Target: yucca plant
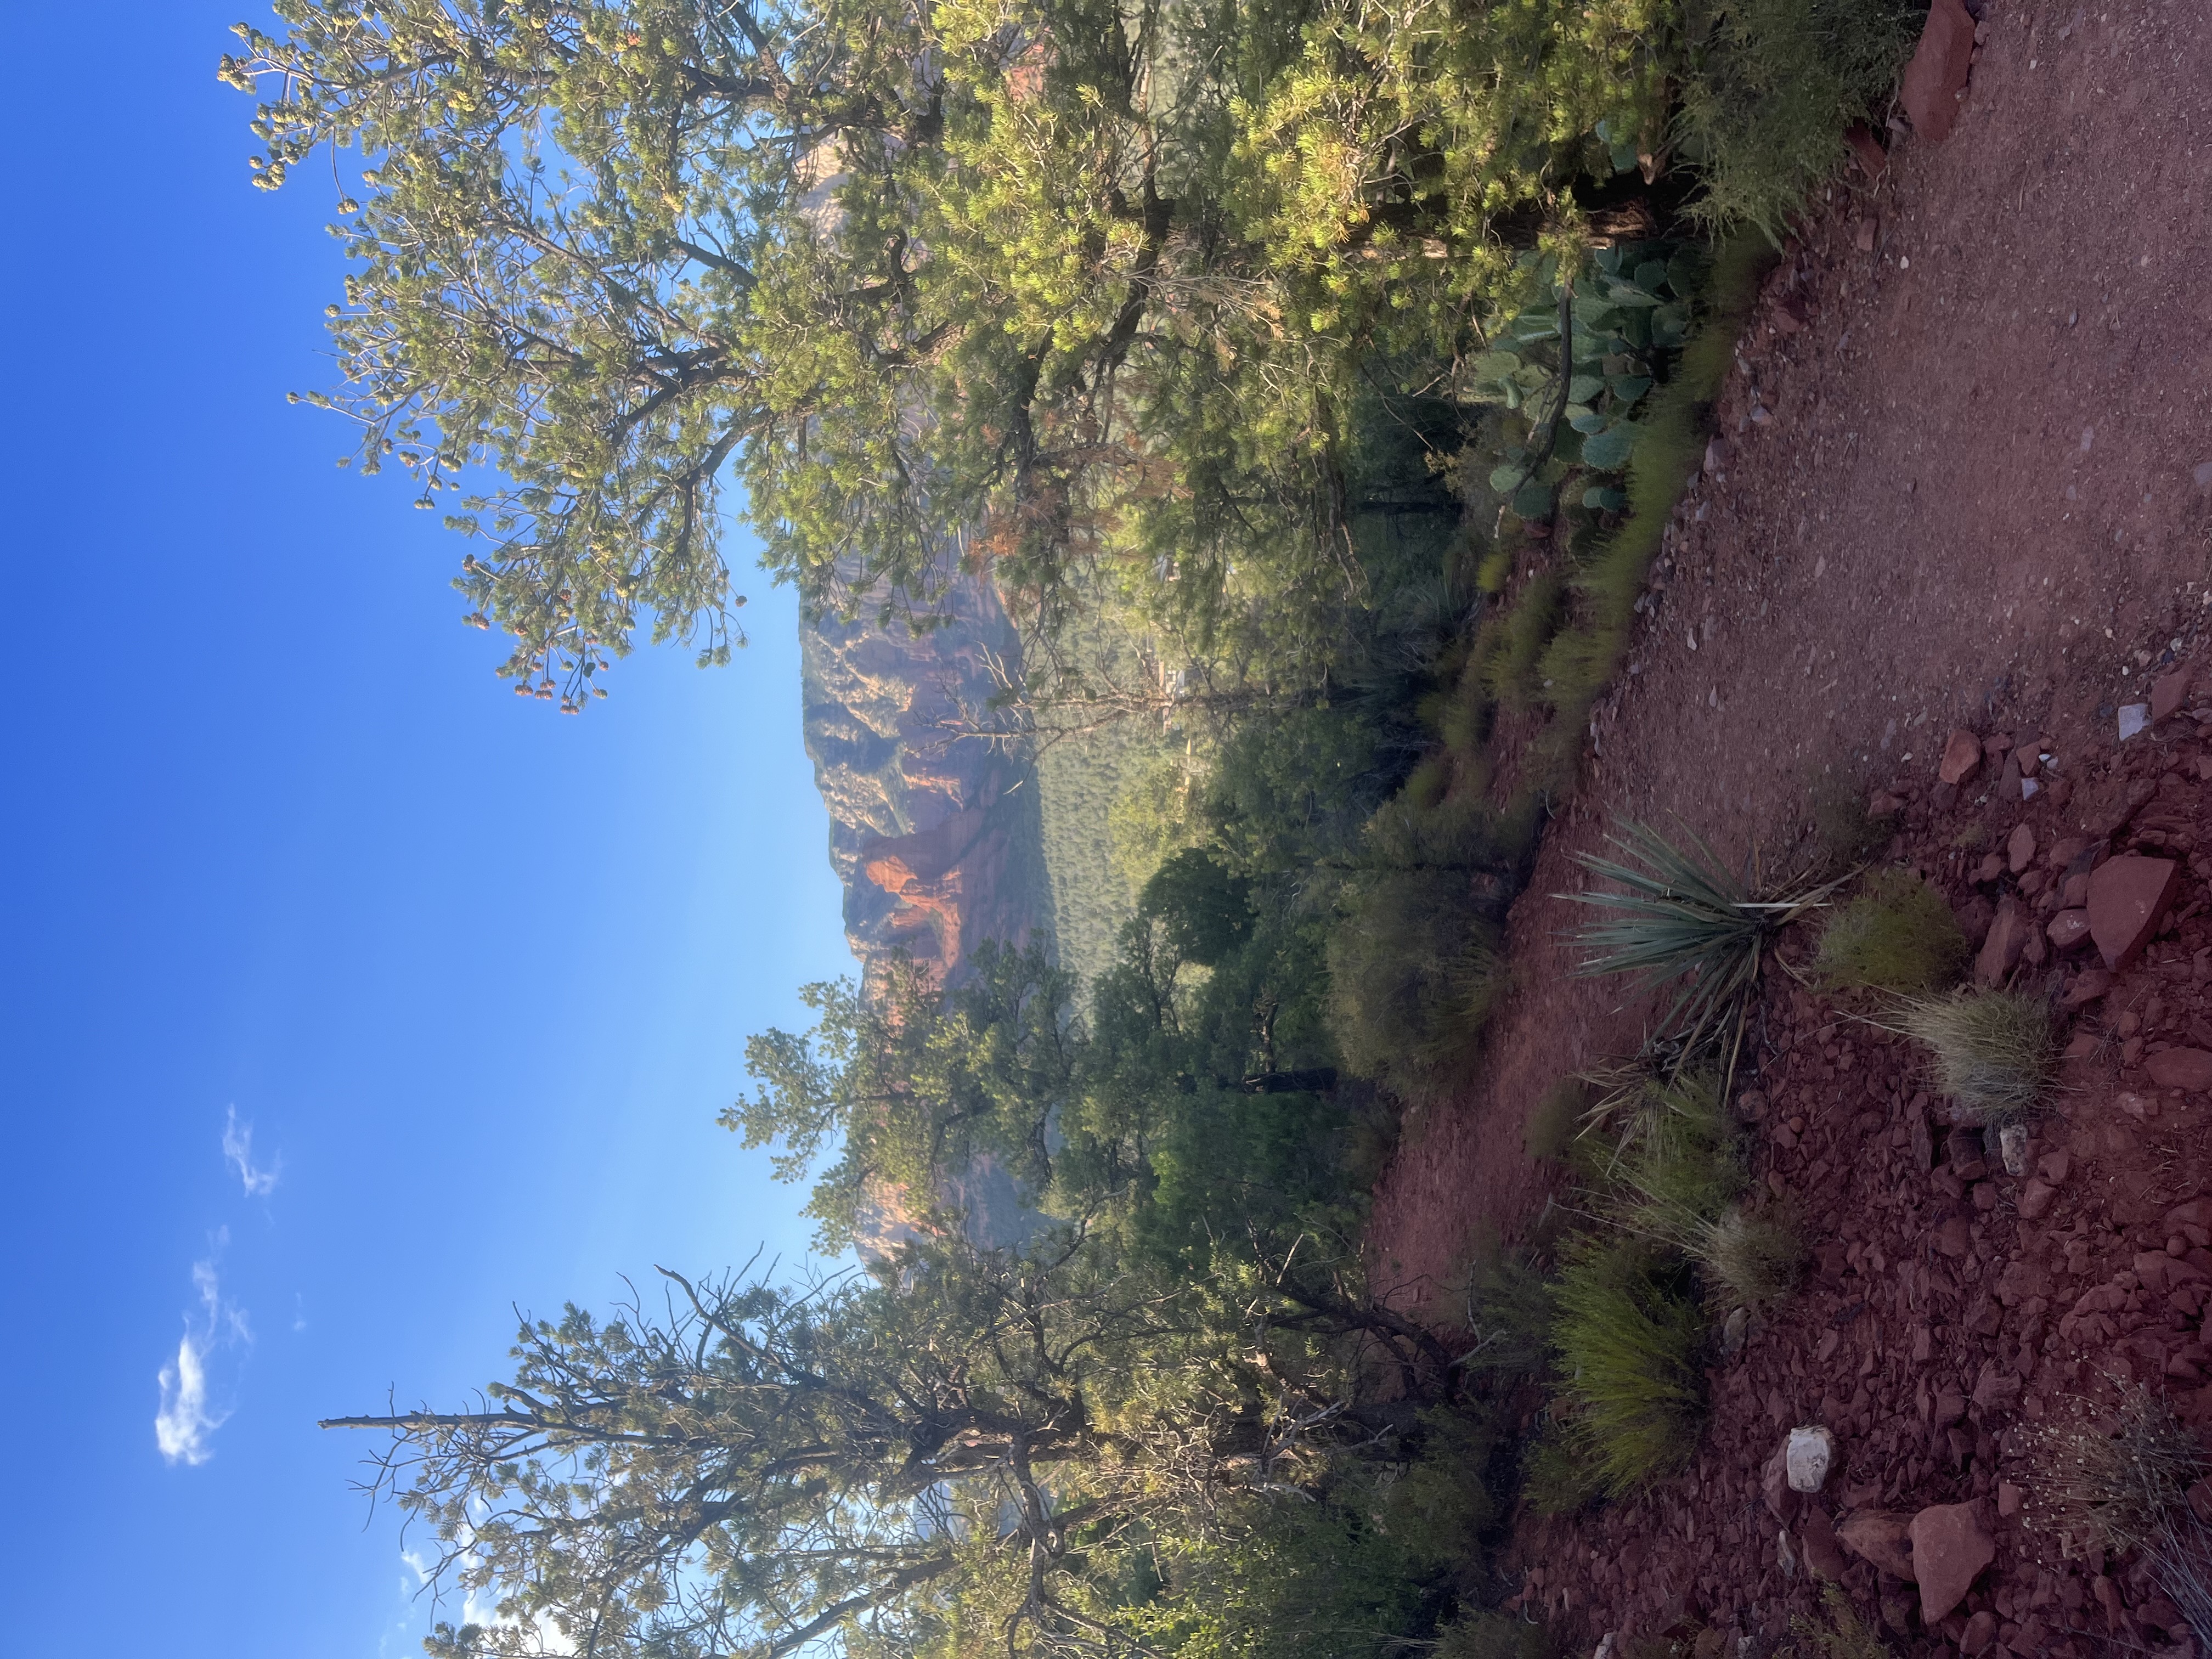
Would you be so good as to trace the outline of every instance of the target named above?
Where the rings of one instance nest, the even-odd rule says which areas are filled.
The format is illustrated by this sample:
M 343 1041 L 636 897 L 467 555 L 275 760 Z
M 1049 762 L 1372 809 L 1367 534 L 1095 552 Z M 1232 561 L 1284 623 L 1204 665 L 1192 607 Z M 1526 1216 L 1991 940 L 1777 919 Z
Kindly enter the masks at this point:
M 1579 976 L 1628 974 L 1639 992 L 1681 980 L 1659 1028 L 1686 1054 L 1703 1047 L 1740 1016 L 1758 984 L 1763 957 L 1781 929 L 1821 905 L 1845 877 L 1791 890 L 1771 890 L 1754 878 L 1742 881 L 1730 875 L 1709 845 L 1686 827 L 1686 851 L 1646 825 L 1624 819 L 1607 840 L 1623 857 L 1577 854 L 1578 863 L 1624 890 L 1558 895 L 1609 912 L 1611 919 L 1582 930 L 1574 942 L 1585 955 L 1570 971 Z

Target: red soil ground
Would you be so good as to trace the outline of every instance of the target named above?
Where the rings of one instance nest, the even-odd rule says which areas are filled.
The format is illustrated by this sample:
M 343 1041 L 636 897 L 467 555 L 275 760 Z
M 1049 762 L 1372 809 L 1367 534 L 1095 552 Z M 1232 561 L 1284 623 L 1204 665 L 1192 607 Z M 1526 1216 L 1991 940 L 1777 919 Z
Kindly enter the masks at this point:
M 1474 1241 L 1528 1230 L 1555 1179 L 1522 1149 L 1528 1109 L 1560 1076 L 1637 1048 L 1644 1011 L 1621 1006 L 1618 986 L 1568 976 L 1579 867 L 1615 816 L 1692 826 L 1729 855 L 1786 861 L 1809 832 L 1808 805 L 1824 786 L 1919 794 L 1895 848 L 1961 897 L 1973 872 L 1948 844 L 1969 817 L 2001 839 L 2023 815 L 2044 841 L 2096 828 L 2129 776 L 2197 743 L 2163 728 L 2116 755 L 2113 711 L 2176 663 L 2205 665 L 2199 698 L 2212 697 L 2212 34 L 2198 0 L 2094 7 L 1990 0 L 1967 107 L 1943 144 L 1899 143 L 1878 187 L 1837 186 L 1777 271 L 1719 410 L 1720 441 L 1669 532 L 1628 675 L 1595 715 L 1582 786 L 1557 817 L 1508 933 L 1515 979 L 1478 1078 L 1410 1136 L 1379 1186 L 1369 1244 L 1377 1279 L 1447 1325 Z M 2080 1154 L 2062 1209 L 2034 1228 L 2013 1218 L 2018 1182 L 1996 1176 L 1966 1258 L 1931 1255 L 1943 1206 L 1894 1143 L 1917 1094 L 1916 1057 L 1855 1026 L 1812 1040 L 1837 1017 L 1785 998 L 1771 1006 L 1765 1067 L 1779 1068 L 1808 1127 L 1793 1152 L 1762 1136 L 1763 1156 L 1793 1193 L 1850 1196 L 1813 1212 L 1843 1265 L 1716 1377 L 1716 1414 L 1697 1472 L 1636 1504 L 1527 1534 L 1522 1543 L 1571 1634 L 1644 1628 L 1669 1599 L 1747 1632 L 1773 1627 L 1804 1581 L 1781 1582 L 1755 1477 L 1784 1421 L 1843 1424 L 1849 1474 L 1830 1491 L 1899 1508 L 1983 1492 L 2002 1466 L 2014 1411 L 1969 1408 L 1964 1455 L 1917 1401 L 1974 1388 L 1984 1362 L 2027 1364 L 2025 1401 L 2079 1391 L 2057 1322 L 2080 1280 L 2110 1283 L 2111 1261 L 2166 1244 L 2158 1206 L 2212 1185 L 2200 1124 L 2203 1097 L 2141 1127 L 2112 1103 L 2128 1076 L 2109 1055 L 2083 1071 L 2045 1137 Z M 2111 1593 L 2126 1639 L 2161 1645 L 2140 1583 L 2057 1575 L 2046 1603 L 2009 1518 L 1984 1596 L 2016 1652 L 2098 1651 L 2120 1639 L 2097 1596 Z M 2064 781 L 2025 808 L 2000 791 L 1931 817 L 1924 799 L 1947 731 L 2045 737 Z M 2202 1017 L 2203 977 L 2188 960 L 2144 969 L 2085 1017 L 2100 1032 L 2130 1002 L 2175 1021 Z M 2153 1380 L 2196 1335 L 2193 1316 L 2123 1352 Z M 1993 1287 L 2016 1268 L 2053 1286 L 2008 1302 Z M 1941 1635 L 1915 1635 L 1907 1652 L 1948 1651 Z M 1841 1085 L 1802 1067 L 1853 1066 Z M 1837 1324 L 1847 1293 L 1868 1312 Z M 2204 896 L 2200 866 L 2180 903 Z

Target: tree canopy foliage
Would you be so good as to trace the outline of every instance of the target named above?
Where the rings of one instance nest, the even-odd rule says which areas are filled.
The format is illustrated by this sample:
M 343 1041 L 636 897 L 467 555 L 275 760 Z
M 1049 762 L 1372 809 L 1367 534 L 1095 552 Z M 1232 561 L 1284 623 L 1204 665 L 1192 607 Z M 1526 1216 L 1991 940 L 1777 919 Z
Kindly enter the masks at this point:
M 474 620 L 513 633 L 517 687 L 576 705 L 639 626 L 692 640 L 710 660 L 739 641 L 717 509 L 733 469 L 772 571 L 822 608 L 927 606 L 956 546 L 1046 623 L 1071 601 L 1071 573 L 1103 570 L 1200 635 L 1258 617 L 1267 596 L 1359 592 L 1362 574 L 1343 529 L 1359 503 L 1347 428 L 1362 397 L 1426 395 L 1525 275 L 1512 250 L 1578 220 L 1570 184 L 1625 146 L 1655 145 L 1673 0 L 1610 0 L 1571 8 L 1328 0 L 1259 8 L 1216 0 L 280 0 L 281 33 L 247 27 L 223 76 L 259 95 L 258 183 L 277 188 L 325 146 L 359 152 L 338 207 L 352 270 L 331 319 L 343 383 L 325 397 L 360 423 L 364 466 L 398 461 L 477 539 L 459 579 Z M 1323 636 L 1281 642 L 1325 657 Z

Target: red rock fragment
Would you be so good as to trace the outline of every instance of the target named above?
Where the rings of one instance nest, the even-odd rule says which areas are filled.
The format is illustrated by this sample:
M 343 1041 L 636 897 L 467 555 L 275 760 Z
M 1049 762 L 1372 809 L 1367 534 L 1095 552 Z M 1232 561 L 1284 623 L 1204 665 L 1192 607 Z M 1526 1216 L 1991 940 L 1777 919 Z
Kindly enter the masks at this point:
M 2092 936 L 2089 914 L 2086 908 L 2064 909 L 2054 915 L 2045 927 L 2045 934 L 2053 948 L 2062 952 L 2089 942 Z
M 1941 782 L 1954 786 L 1961 784 L 1979 769 L 1983 755 L 1981 742 L 1970 730 L 1960 729 L 1951 732 L 1947 741 L 1939 769 Z
M 2023 1219 L 2031 1220 L 2039 1219 L 2049 1212 L 2057 1196 L 2057 1189 L 2038 1178 L 2031 1177 L 2022 1188 L 2017 1203 L 2018 1214 Z
M 2148 1056 L 2145 1067 L 2153 1083 L 2162 1088 L 2175 1088 L 2198 1093 L 2212 1087 L 2212 1053 L 2193 1048 L 2170 1048 Z
M 2191 675 L 2187 669 L 2179 669 L 2153 682 L 2150 693 L 2151 718 L 2154 723 L 2162 720 L 2181 708 L 2186 701 L 2190 690 Z
M 1784 1527 L 1790 1526 L 1802 1500 L 1787 1482 L 1786 1445 L 1778 1445 L 1762 1469 L 1761 1489 L 1765 1504 L 1771 1515 Z
M 1921 1595 L 1923 1626 L 1934 1626 L 1950 1614 L 1965 1598 L 1974 1580 L 1995 1557 L 1996 1544 L 1982 1527 L 1972 1504 L 1932 1505 L 1916 1513 L 1909 1527 L 1913 1563 Z
M 2090 874 L 2087 908 L 2093 937 L 2108 969 L 2117 971 L 2130 963 L 2153 935 L 2176 894 L 2180 880 L 2180 866 L 2175 860 L 2131 855 L 2112 859 Z
M 1853 125 L 1845 133 L 1845 139 L 1859 167 L 1869 181 L 1878 181 L 1886 167 L 1887 153 L 1872 131 L 1863 123 Z M 1871 240 L 1861 251 L 1871 251 Z
M 1936 0 L 1930 11 L 1915 55 L 1905 70 L 1899 94 L 1916 135 L 1933 143 L 1946 138 L 1954 127 L 1969 78 L 1973 47 L 1973 22 L 1961 0 Z
M 2025 822 L 2015 827 L 2007 842 L 2007 863 L 2010 872 L 2016 876 L 2026 871 L 2033 860 L 2036 845 L 2036 837 L 2033 828 Z
M 1849 1567 L 1832 1523 L 1825 1510 L 1816 1504 L 1808 1504 L 1799 1529 L 1805 1563 L 1816 1576 L 1834 1582 L 1841 1580 Z
M 1976 961 L 1977 981 L 1986 988 L 1999 985 L 2021 959 L 2034 927 L 2031 915 L 2009 894 L 1998 902 L 1990 930 Z
M 2086 837 L 2072 836 L 2057 841 L 2046 852 L 2045 861 L 2054 871 L 2064 872 L 2084 853 L 2088 850 L 2090 843 Z
M 1959 1639 L 1959 1652 L 1971 1659 L 1989 1650 L 1996 1642 L 1998 1626 L 1996 1613 L 1984 1608 L 1969 1619 Z
M 1835 1537 L 1842 1546 L 1887 1573 L 1911 1583 L 1915 1577 L 1910 1540 L 1910 1518 L 1903 1515 L 1875 1510 L 1861 1510 L 1849 1516 L 1835 1530 Z
M 2074 977 L 2061 1001 L 2062 1007 L 2070 1010 L 2079 1008 L 2107 994 L 2113 984 L 2112 975 L 2102 969 L 2089 969 Z

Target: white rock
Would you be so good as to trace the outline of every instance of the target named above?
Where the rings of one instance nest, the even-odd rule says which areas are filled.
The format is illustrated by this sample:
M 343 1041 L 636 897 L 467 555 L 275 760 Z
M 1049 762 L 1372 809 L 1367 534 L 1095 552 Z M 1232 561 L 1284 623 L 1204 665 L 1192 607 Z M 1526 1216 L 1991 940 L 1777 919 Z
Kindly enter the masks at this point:
M 1617 1633 L 1608 1632 L 1602 1637 L 1594 1656 L 1594 1659 L 1613 1659 L 1617 1650 Z
M 2148 728 L 2150 724 L 2150 704 L 2145 702 L 2124 705 L 2118 709 L 2118 732 L 2119 740 L 2124 742 Z
M 2027 1133 L 2024 1125 L 2015 1123 L 2004 1126 L 2000 1131 L 1998 1139 L 2002 1164 L 2008 1176 L 2022 1178 L 2028 1174 Z
M 1790 1488 L 1802 1493 L 1816 1493 L 1824 1486 L 1833 1459 L 1833 1437 L 1826 1428 L 1818 1425 L 1796 1427 L 1790 1431 L 1785 1450 L 1785 1468 Z

